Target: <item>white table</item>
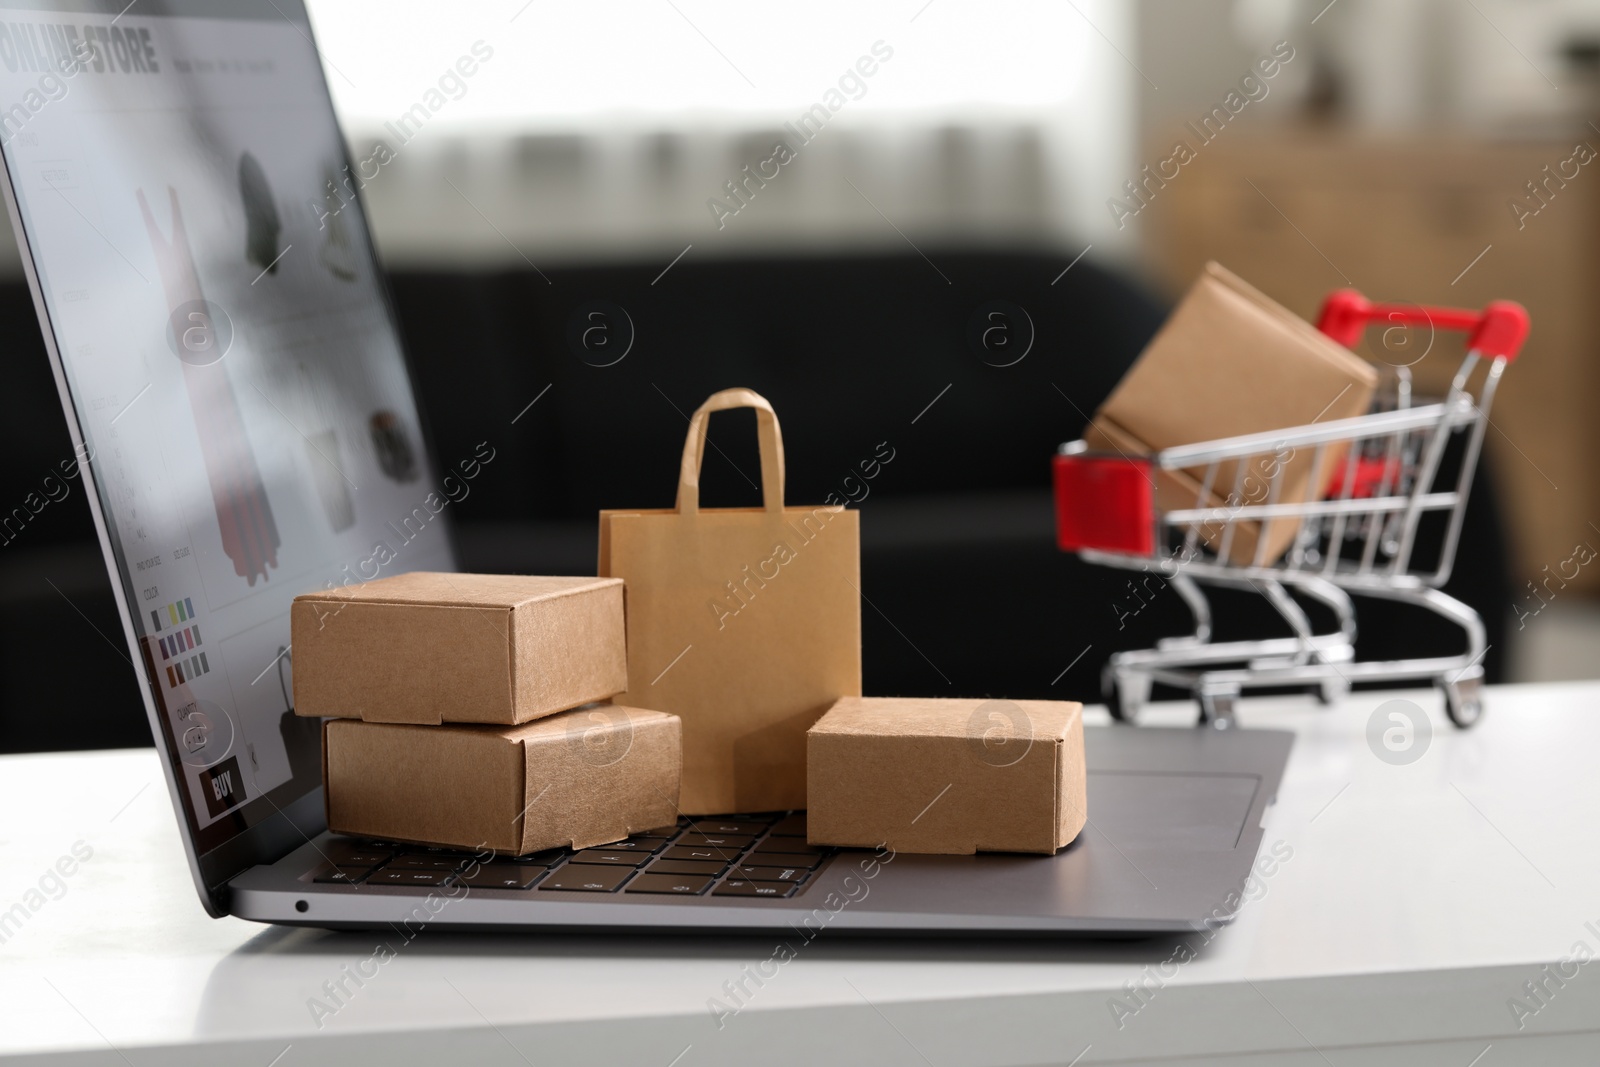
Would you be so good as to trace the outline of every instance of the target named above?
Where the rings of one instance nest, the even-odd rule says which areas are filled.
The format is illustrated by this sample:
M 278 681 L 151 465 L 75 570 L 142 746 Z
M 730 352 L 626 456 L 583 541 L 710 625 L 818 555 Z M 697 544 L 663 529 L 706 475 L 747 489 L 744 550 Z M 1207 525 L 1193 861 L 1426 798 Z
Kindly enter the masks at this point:
M 1294 850 L 1236 922 L 1160 987 L 1118 1029 L 1110 1001 L 1171 957 L 1175 944 L 821 942 L 808 945 L 718 1030 L 706 1003 L 773 950 L 768 941 L 448 936 L 431 930 L 400 949 L 319 1028 L 307 1001 L 373 954 L 379 935 L 285 930 L 205 917 L 194 895 L 153 753 L 138 751 L 0 758 L 0 909 L 11 909 L 80 840 L 93 854 L 0 945 L 0 1056 L 103 1064 L 268 1064 L 612 1063 L 636 1065 L 921 1064 L 1149 1063 L 1443 1067 L 1600 1063 L 1600 963 L 1567 966 L 1562 986 L 1543 969 L 1581 949 L 1600 957 L 1600 683 L 1493 689 L 1483 724 L 1467 734 L 1449 729 L 1431 692 L 1402 693 L 1433 711 L 1435 731 L 1426 755 L 1407 767 L 1382 763 L 1366 744 L 1367 717 L 1386 697 L 1360 693 L 1339 709 L 1321 712 L 1300 699 L 1244 702 L 1244 725 L 1293 727 L 1300 735 L 1265 836 Z M 1163 719 L 1187 723 L 1190 710 L 1160 709 Z M 1523 986 L 1544 979 L 1543 1006 Z M 1512 997 L 1538 1012 L 1515 1017 Z

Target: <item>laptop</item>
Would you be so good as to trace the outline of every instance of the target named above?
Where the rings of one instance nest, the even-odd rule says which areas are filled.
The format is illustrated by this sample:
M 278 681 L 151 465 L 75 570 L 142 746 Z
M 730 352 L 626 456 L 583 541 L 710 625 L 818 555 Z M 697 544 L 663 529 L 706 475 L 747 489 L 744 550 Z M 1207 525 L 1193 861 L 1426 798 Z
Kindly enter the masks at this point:
M 0 122 L 6 197 L 75 449 L 108 569 L 195 883 L 210 915 L 335 929 L 399 924 L 487 930 L 800 932 L 1136 935 L 1200 930 L 1230 920 L 1255 887 L 1263 819 L 1288 757 L 1290 734 L 1091 727 L 1087 732 L 1089 826 L 1057 856 L 928 856 L 812 847 L 802 812 L 736 813 L 688 820 L 600 848 L 501 858 L 330 836 L 323 815 L 318 722 L 294 716 L 289 608 L 295 594 L 412 570 L 455 570 L 448 505 L 419 513 L 419 502 L 445 499 L 457 458 L 432 456 L 361 205 L 362 185 L 390 179 L 379 154 L 357 161 L 346 152 L 301 0 L 6 0 L 0 4 Z

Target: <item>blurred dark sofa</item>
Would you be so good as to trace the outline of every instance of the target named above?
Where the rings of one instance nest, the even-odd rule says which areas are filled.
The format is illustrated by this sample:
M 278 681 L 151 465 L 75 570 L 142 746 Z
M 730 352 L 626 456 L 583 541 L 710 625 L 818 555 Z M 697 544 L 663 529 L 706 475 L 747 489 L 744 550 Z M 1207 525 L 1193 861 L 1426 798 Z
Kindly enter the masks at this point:
M 864 683 L 868 693 L 1099 699 L 1099 673 L 1107 655 L 1184 629 L 1188 615 L 1170 589 L 1119 622 L 1127 575 L 1086 565 L 1055 550 L 1048 470 L 1056 444 L 1073 438 L 1161 322 L 1164 308 L 1134 283 L 1085 259 L 1062 276 L 1066 258 L 1025 252 L 936 252 L 922 254 L 702 261 L 692 252 L 662 274 L 664 262 L 491 273 L 395 273 L 390 283 L 440 465 L 454 465 L 488 441 L 497 455 L 453 512 L 463 568 L 490 571 L 593 574 L 599 508 L 671 506 L 688 414 L 712 391 L 737 384 L 756 389 L 776 405 L 785 441 L 791 505 L 848 497 L 862 509 Z M 77 490 L 0 549 L 0 597 L 5 597 L 0 752 L 149 744 L 149 736 L 82 492 Z M 70 448 L 25 285 L 0 286 L 0 324 L 12 347 L 11 416 L 0 424 L 8 460 L 0 474 L 0 499 L 20 501 Z M 1489 630 L 1488 677 L 1499 679 L 1509 588 L 1505 548 L 1488 470 L 1480 468 L 1450 590 L 1482 613 Z M 714 417 L 703 482 L 706 506 L 757 502 L 753 416 L 737 412 Z M 1458 651 L 1458 635 L 1435 620 L 1381 605 L 1362 618 L 1361 654 L 1416 655 Z M 1024 309 L 1035 339 L 1020 362 L 972 344 L 973 322 L 996 300 Z M 1218 636 L 1284 632 L 1265 605 L 1239 594 L 1219 600 Z M 607 349 L 581 333 L 598 320 L 609 330 Z M 1023 344 L 1027 327 L 1012 323 L 1012 345 Z

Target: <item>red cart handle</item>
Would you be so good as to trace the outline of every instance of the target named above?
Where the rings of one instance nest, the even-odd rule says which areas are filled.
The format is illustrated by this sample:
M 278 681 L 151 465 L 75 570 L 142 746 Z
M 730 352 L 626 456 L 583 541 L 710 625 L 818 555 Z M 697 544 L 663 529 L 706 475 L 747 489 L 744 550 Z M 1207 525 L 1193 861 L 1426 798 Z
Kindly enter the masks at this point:
M 1492 301 L 1480 312 L 1461 309 L 1416 305 L 1373 303 L 1355 289 L 1333 291 L 1324 303 L 1317 325 L 1319 330 L 1348 348 L 1358 343 L 1365 328 L 1376 321 L 1404 325 L 1427 325 L 1435 328 L 1469 333 L 1468 349 L 1486 356 L 1514 360 L 1529 331 L 1530 317 L 1523 305 L 1510 301 Z

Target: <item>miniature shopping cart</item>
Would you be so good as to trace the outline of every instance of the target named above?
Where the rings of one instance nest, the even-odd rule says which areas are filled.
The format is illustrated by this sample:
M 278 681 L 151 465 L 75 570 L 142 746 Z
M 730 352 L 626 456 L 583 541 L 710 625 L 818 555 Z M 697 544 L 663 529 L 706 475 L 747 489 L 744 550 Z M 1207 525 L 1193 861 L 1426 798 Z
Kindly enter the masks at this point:
M 1444 690 L 1448 716 L 1461 729 L 1481 716 L 1485 631 L 1477 612 L 1439 589 L 1450 575 L 1470 487 L 1498 380 L 1528 334 L 1528 313 L 1514 302 L 1493 302 L 1481 312 L 1375 303 L 1348 289 L 1328 297 L 1318 327 L 1341 344 L 1354 347 L 1370 323 L 1467 332 L 1467 353 L 1442 401 L 1415 405 L 1407 370 L 1392 370 L 1371 414 L 1165 449 L 1146 457 L 1092 453 L 1082 440 L 1062 445 L 1054 461 L 1059 545 L 1090 562 L 1145 574 L 1129 583 L 1140 598 L 1171 584 L 1193 616 L 1193 633 L 1161 640 L 1154 648 L 1114 653 L 1104 671 L 1103 692 L 1115 719 L 1134 722 L 1156 683 L 1189 690 L 1200 705 L 1200 722 L 1230 727 L 1241 690 L 1259 687 L 1307 688 L 1325 704 L 1335 703 L 1355 682 L 1428 680 Z M 1466 648 L 1457 656 L 1356 661 L 1356 619 L 1351 594 L 1408 604 L 1436 613 L 1463 631 Z M 1205 586 L 1255 591 L 1287 622 L 1289 636 L 1223 642 L 1215 640 Z M 1156 506 L 1155 478 L 1186 478 L 1198 486 L 1193 506 L 1162 511 Z M 1284 491 L 1287 457 L 1311 454 L 1306 492 Z M 1296 594 L 1331 611 L 1336 627 L 1318 633 Z M 1444 463 L 1451 442 L 1459 442 L 1454 468 Z M 1412 562 L 1425 541 L 1424 567 Z

